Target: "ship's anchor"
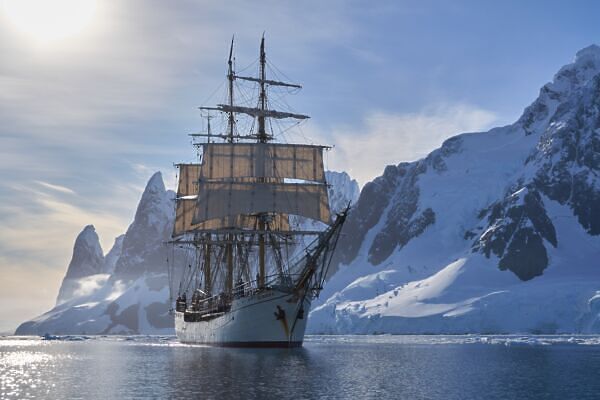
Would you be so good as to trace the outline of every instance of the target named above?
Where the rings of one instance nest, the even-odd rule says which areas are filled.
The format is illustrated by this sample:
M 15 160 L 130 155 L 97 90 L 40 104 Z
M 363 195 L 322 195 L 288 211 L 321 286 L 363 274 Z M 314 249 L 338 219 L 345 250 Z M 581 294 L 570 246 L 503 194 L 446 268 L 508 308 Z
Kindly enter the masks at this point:
M 277 310 L 274 314 L 276 318 L 276 320 L 285 320 L 285 310 L 283 309 L 278 305 L 277 306 Z
M 283 309 L 278 305 L 277 306 L 277 310 L 274 314 L 276 318 L 276 320 L 280 320 L 283 326 L 285 332 L 286 338 L 290 338 L 289 328 L 287 323 L 285 310 Z

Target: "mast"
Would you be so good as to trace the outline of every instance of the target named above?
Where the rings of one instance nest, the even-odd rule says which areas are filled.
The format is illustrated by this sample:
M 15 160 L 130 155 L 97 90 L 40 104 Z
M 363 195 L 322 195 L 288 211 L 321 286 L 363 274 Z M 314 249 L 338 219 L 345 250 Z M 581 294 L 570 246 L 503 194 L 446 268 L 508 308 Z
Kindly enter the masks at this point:
M 258 287 L 261 288 L 265 286 L 265 279 L 266 275 L 265 266 L 265 222 L 266 214 L 260 214 L 258 217 L 258 230 L 261 232 L 258 237 L 259 245 L 259 256 Z M 266 58 L 264 44 L 265 41 L 264 34 L 261 40 L 260 49 L 260 95 L 259 93 L 260 110 L 264 112 L 266 105 L 266 98 L 265 85 L 266 73 L 265 69 L 266 65 Z M 267 142 L 267 136 L 265 128 L 265 116 L 264 114 L 258 117 L 258 139 L 259 143 L 263 143 Z M 264 181 L 264 179 L 259 179 L 259 181 Z
M 204 235 L 206 242 L 204 246 L 204 290 L 209 297 L 212 293 L 211 255 L 211 248 L 212 234 L 208 233 Z M 210 143 L 211 139 L 211 127 L 210 122 L 211 118 L 210 111 L 206 115 L 207 123 L 207 142 Z
M 210 121 L 212 118 L 212 117 L 209 112 L 206 117 L 207 121 L 207 142 L 210 143 L 211 139 L 211 128 Z
M 204 288 L 207 295 L 210 296 L 212 293 L 212 287 L 211 264 L 211 246 L 210 241 L 211 235 L 207 233 L 206 238 L 208 239 L 204 247 Z
M 230 108 L 228 122 L 228 143 L 234 143 L 234 133 L 235 115 L 233 110 L 234 102 L 233 86 L 235 77 L 233 67 L 233 53 L 234 37 L 232 37 L 228 62 L 228 95 Z M 233 290 L 233 247 L 231 243 L 233 240 L 233 235 L 228 233 L 227 238 L 228 244 L 226 245 L 227 259 L 227 268 L 226 283 L 225 287 L 226 293 L 231 294 Z
M 234 37 L 232 37 L 228 62 L 228 76 L 227 74 L 228 82 L 228 96 L 230 109 L 229 113 L 228 122 L 228 130 L 229 136 L 228 141 L 233 144 L 234 131 L 235 117 L 233 109 L 233 85 L 235 77 L 233 67 L 233 53 Z
M 258 229 L 260 233 L 259 234 L 259 261 L 258 282 L 258 287 L 264 287 L 265 285 L 265 237 L 264 230 L 265 232 L 264 214 L 259 216 L 259 225 Z
M 228 294 L 232 294 L 233 290 L 233 277 L 234 273 L 233 268 L 233 245 L 232 243 L 233 235 L 229 233 L 226 246 L 227 264 L 227 270 L 226 283 L 225 292 Z
M 267 136 L 265 128 L 265 117 L 264 112 L 266 108 L 266 93 L 265 88 L 266 70 L 266 58 L 264 44 L 265 41 L 264 34 L 261 40 L 260 51 L 260 81 L 259 83 L 260 87 L 259 102 L 260 106 L 260 110 L 264 113 L 258 117 L 258 132 L 259 142 L 264 143 L 267 141 Z

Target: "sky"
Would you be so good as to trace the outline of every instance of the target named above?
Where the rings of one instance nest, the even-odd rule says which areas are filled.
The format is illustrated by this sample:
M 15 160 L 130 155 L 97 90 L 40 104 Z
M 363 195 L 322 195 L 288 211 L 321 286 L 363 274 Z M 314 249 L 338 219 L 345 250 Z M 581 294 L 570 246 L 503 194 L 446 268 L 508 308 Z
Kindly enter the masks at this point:
M 229 43 L 235 34 L 236 68 L 241 69 L 256 61 L 261 34 L 265 33 L 268 59 L 295 82 L 303 84 L 303 90 L 285 99 L 294 111 L 308 114 L 312 118 L 287 134 L 289 140 L 335 145 L 327 157 L 327 168 L 347 171 L 361 186 L 382 173 L 385 165 L 418 159 L 438 147 L 447 138 L 463 132 L 481 131 L 514 122 L 561 66 L 571 62 L 577 50 L 600 41 L 600 3 L 593 1 L 408 1 L 296 1 L 86 0 L 0 0 L 0 333 L 52 308 L 71 255 L 74 239 L 87 223 L 96 226 L 105 254 L 131 221 L 145 184 L 154 171 L 161 170 L 168 188 L 175 184 L 174 163 L 194 160 L 188 133 L 201 131 L 204 123 L 196 107 L 221 98 L 210 95 L 224 84 Z

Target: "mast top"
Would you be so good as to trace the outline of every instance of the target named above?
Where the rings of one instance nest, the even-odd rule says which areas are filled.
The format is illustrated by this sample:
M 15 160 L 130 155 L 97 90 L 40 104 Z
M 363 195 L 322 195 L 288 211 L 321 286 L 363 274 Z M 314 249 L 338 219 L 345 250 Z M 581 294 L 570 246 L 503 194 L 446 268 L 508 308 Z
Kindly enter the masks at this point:
M 308 115 L 272 109 L 268 108 L 268 97 L 267 90 L 268 86 L 275 86 L 302 89 L 301 85 L 266 78 L 266 64 L 265 37 L 263 32 L 260 45 L 259 64 L 259 77 L 237 75 L 234 70 L 234 63 L 235 59 L 233 51 L 234 47 L 234 36 L 232 36 L 228 60 L 228 71 L 227 75 L 228 85 L 228 96 L 226 104 L 218 104 L 215 106 L 202 106 L 198 108 L 201 110 L 221 112 L 227 114 L 227 133 L 224 135 L 211 135 L 214 137 L 219 137 L 224 139 L 230 143 L 240 139 L 253 139 L 259 142 L 264 143 L 274 140 L 274 135 L 268 133 L 266 127 L 266 122 L 267 118 L 283 119 L 293 118 L 292 119 L 302 120 L 310 118 Z M 259 97 L 257 107 L 251 107 L 236 105 L 234 101 L 234 83 L 236 79 L 252 82 L 258 84 L 259 90 Z M 235 130 L 236 121 L 235 114 L 241 113 L 256 118 L 258 123 L 258 128 L 256 134 L 246 135 L 236 135 Z M 192 135 L 195 136 L 205 136 L 203 135 Z

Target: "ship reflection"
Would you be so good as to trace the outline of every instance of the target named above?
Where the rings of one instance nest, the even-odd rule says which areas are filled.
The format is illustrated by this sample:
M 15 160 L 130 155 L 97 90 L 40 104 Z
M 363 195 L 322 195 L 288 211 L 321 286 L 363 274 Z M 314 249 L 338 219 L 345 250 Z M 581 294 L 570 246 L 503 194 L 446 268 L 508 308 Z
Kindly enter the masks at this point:
M 320 368 L 309 350 L 305 348 L 287 349 L 271 349 L 223 348 L 190 346 L 190 348 L 181 347 L 174 350 L 172 354 L 168 386 L 174 391 L 170 394 L 176 398 L 180 397 L 197 396 L 201 398 L 221 398 L 225 399 L 248 398 L 287 398 L 292 388 L 305 387 L 310 394 L 312 383 L 309 378 L 313 370 Z

